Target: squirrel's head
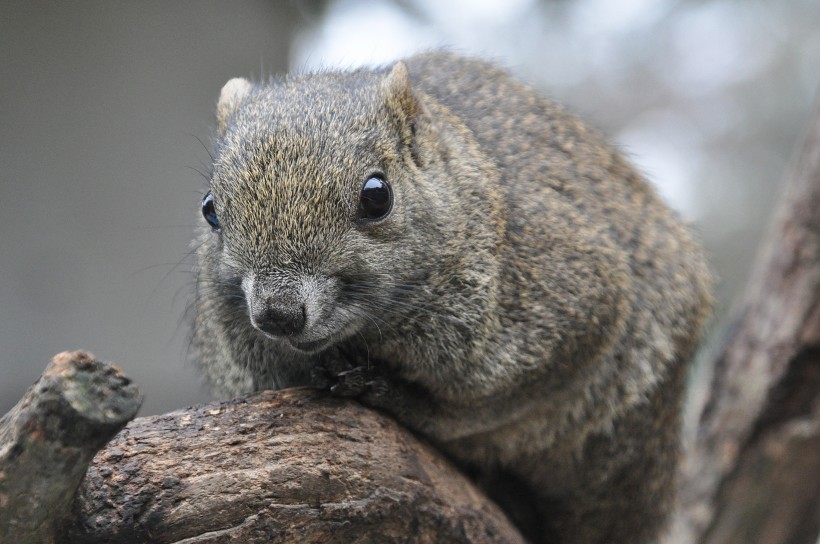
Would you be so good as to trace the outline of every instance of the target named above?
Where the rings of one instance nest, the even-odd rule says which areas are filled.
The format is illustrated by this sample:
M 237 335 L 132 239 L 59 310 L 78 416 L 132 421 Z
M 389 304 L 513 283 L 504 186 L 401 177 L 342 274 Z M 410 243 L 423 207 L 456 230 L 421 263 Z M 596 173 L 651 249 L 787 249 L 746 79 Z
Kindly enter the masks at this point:
M 257 86 L 243 79 L 231 79 L 222 90 L 217 109 L 218 130 L 211 187 L 202 202 L 203 215 L 213 231 L 203 246 L 213 269 L 209 273 L 226 294 L 225 286 L 234 286 L 231 296 L 246 309 L 252 325 L 267 336 L 303 352 L 314 352 L 365 330 L 398 330 L 393 318 L 428 311 L 419 297 L 433 297 L 437 282 L 448 283 L 470 255 L 465 255 L 465 243 L 483 252 L 496 230 L 471 227 L 471 217 L 483 216 L 487 225 L 488 201 L 481 184 L 471 183 L 478 176 L 486 176 L 485 168 L 468 133 L 430 111 L 424 95 L 413 88 L 405 64 L 397 63 L 390 70 L 315 74 Z

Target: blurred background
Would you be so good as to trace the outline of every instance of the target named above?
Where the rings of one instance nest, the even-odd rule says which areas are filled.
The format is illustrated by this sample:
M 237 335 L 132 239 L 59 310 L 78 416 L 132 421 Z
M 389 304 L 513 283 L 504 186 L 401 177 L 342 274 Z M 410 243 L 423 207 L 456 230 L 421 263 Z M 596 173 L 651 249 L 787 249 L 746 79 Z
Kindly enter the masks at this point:
M 725 317 L 745 284 L 756 249 L 780 195 L 784 174 L 820 84 L 820 2 L 813 0 L 421 0 L 139 1 L 86 0 L 81 2 L 1 0 L 0 13 L 0 414 L 12 407 L 56 352 L 81 348 L 119 364 L 145 391 L 144 415 L 164 412 L 212 398 L 186 354 L 190 322 L 184 315 L 192 294 L 190 238 L 201 217 L 198 204 L 205 190 L 214 107 L 221 85 L 234 75 L 258 78 L 281 72 L 388 62 L 417 50 L 444 47 L 497 60 L 604 131 L 629 154 L 673 205 L 696 224 L 720 279 L 718 316 Z

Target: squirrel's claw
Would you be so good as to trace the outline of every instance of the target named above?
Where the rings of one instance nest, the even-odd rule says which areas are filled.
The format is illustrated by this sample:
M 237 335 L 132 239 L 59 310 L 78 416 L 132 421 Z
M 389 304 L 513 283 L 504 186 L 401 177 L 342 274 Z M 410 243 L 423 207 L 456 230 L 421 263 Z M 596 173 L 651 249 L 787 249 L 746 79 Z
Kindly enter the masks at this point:
M 352 397 L 360 395 L 365 391 L 368 382 L 367 377 L 367 369 L 361 366 L 340 373 L 335 376 L 337 383 L 330 387 L 330 392 L 337 396 Z
M 383 376 L 372 366 L 360 366 L 341 373 L 337 376 L 338 382 L 330 388 L 331 393 L 337 396 L 351 397 L 355 397 L 362 401 L 366 404 L 376 406 L 380 406 L 380 400 L 386 397 L 390 389 L 388 380 Z
M 378 365 L 368 362 L 354 367 L 349 358 L 337 353 L 330 353 L 325 355 L 311 372 L 311 380 L 313 385 L 321 389 L 329 389 L 333 395 L 343 397 L 359 397 L 366 402 L 371 398 L 377 398 L 385 396 L 389 390 L 388 382 L 377 369 Z

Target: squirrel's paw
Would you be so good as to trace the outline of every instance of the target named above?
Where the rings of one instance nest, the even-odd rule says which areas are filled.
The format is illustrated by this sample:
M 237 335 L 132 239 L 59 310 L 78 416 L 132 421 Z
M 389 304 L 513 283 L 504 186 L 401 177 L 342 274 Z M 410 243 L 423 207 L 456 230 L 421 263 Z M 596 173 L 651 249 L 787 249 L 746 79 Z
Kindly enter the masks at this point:
M 388 381 L 377 369 L 378 365 L 368 361 L 355 367 L 348 357 L 340 357 L 338 353 L 330 353 L 320 359 L 319 364 L 312 370 L 312 382 L 317 387 L 330 390 L 333 395 L 344 397 L 356 397 L 366 402 L 386 396 L 389 389 Z
M 341 373 L 337 377 L 337 383 L 330 388 L 331 393 L 337 396 L 352 397 L 356 397 L 368 404 L 378 404 L 377 400 L 386 396 L 389 389 L 388 381 L 376 371 L 373 367 L 360 366 Z
M 320 389 L 330 389 L 338 383 L 337 376 L 347 371 L 351 370 L 353 366 L 348 359 L 336 351 L 332 350 L 322 355 L 316 365 L 311 371 L 311 384 Z
M 330 387 L 331 393 L 337 396 L 348 397 L 356 397 L 363 393 L 367 386 L 368 379 L 365 367 L 358 367 L 342 372 L 336 375 L 336 383 Z

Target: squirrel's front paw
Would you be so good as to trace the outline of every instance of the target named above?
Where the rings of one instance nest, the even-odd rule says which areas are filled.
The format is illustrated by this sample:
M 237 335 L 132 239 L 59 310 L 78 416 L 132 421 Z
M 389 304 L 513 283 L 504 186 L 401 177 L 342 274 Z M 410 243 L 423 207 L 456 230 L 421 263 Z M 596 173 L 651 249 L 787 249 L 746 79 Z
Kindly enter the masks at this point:
M 315 386 L 325 389 L 329 389 L 333 395 L 344 397 L 358 397 L 365 401 L 372 400 L 385 396 L 389 389 L 387 380 L 378 370 L 379 365 L 369 361 L 354 361 L 338 352 L 331 352 L 322 356 L 312 372 L 312 380 Z
M 336 377 L 338 382 L 330 387 L 330 392 L 337 396 L 352 397 L 357 397 L 369 404 L 377 404 L 376 400 L 386 397 L 389 387 L 387 379 L 378 372 L 375 366 L 370 365 L 368 366 L 359 366 L 341 373 Z
M 348 397 L 357 397 L 366 390 L 368 381 L 367 368 L 360 366 L 339 373 L 335 376 L 336 382 L 330 388 L 331 393 L 337 396 Z
M 342 354 L 337 350 L 331 349 L 321 355 L 317 363 L 311 371 L 311 384 L 320 389 L 330 389 L 338 383 L 338 375 L 353 368 L 353 364 Z

